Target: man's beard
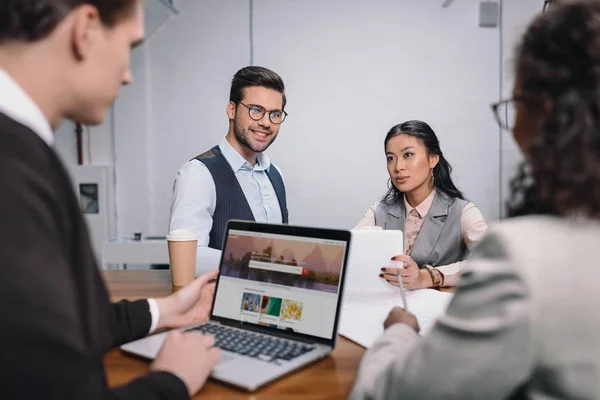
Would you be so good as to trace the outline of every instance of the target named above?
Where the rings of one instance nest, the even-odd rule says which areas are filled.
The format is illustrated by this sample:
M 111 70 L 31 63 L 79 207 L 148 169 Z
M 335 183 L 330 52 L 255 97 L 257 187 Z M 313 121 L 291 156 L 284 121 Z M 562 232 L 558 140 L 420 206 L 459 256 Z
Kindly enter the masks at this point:
M 276 139 L 276 135 L 271 132 L 270 135 L 270 141 L 263 143 L 258 143 L 258 146 L 251 143 L 249 136 L 250 135 L 249 130 L 245 130 L 237 124 L 237 120 L 234 124 L 234 134 L 238 142 L 247 148 L 256 153 L 261 153 L 265 151 Z

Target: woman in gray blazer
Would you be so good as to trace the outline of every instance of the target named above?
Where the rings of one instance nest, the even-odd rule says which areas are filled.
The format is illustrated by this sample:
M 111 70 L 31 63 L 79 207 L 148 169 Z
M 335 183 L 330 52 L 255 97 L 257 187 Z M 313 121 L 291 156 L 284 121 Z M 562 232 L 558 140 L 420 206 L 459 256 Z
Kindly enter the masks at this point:
M 416 318 L 400 308 L 393 309 L 385 323 L 385 332 L 363 357 L 351 399 L 493 399 L 516 398 L 541 399 L 600 399 L 600 263 L 598 253 L 600 242 L 600 1 L 565 1 L 536 19 L 529 27 L 518 50 L 516 60 L 516 84 L 512 98 L 493 105 L 501 128 L 510 129 L 526 157 L 526 162 L 512 184 L 511 219 L 491 227 L 468 261 L 447 312 L 427 336 L 419 338 Z M 515 121 L 507 120 L 508 115 L 516 115 Z M 506 107 L 515 108 L 514 114 Z
M 405 267 L 401 269 L 386 267 L 381 270 L 380 277 L 393 285 L 398 285 L 398 273 L 402 276 L 404 287 L 408 289 L 419 289 L 431 287 L 454 286 L 463 267 L 466 252 L 478 243 L 486 232 L 487 225 L 479 209 L 472 203 L 466 200 L 451 178 L 452 169 L 442 152 L 437 135 L 427 123 L 417 120 L 412 120 L 394 126 L 385 137 L 384 146 L 389 176 L 388 191 L 382 201 L 371 206 L 357 227 L 378 226 L 384 229 L 404 231 L 404 254 L 397 255 L 392 260 L 403 262 Z

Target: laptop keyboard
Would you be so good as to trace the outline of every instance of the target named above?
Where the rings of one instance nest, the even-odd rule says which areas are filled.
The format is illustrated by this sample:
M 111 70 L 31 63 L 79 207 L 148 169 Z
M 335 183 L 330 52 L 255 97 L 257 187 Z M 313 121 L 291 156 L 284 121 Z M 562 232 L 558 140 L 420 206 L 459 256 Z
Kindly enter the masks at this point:
M 221 325 L 207 324 L 192 328 L 188 331 L 198 331 L 204 334 L 208 334 L 215 337 L 215 345 L 224 350 L 255 358 L 266 361 L 271 361 L 276 359 L 289 361 L 306 353 L 314 349 L 316 347 L 299 342 L 296 342 L 269 336 L 263 335 L 249 331 L 240 330 Z

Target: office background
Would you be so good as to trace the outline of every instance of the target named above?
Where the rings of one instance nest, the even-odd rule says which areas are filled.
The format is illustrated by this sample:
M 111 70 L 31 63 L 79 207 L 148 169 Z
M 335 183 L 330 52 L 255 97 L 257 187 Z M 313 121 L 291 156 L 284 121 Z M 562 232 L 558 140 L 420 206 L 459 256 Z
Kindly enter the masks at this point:
M 286 181 L 291 224 L 351 228 L 385 191 L 387 179 L 383 140 L 391 126 L 411 118 L 429 122 L 440 138 L 442 149 L 454 168 L 454 180 L 467 197 L 480 207 L 488 221 L 501 218 L 502 198 L 508 195 L 508 182 L 522 158 L 509 133 L 500 132 L 488 105 L 511 94 L 513 81 L 512 56 L 516 41 L 528 22 L 542 7 L 542 0 L 502 0 L 499 27 L 479 27 L 479 0 L 455 0 L 445 9 L 442 0 L 179 0 L 174 3 L 181 13 L 170 15 L 132 56 L 133 85 L 124 88 L 106 122 L 84 134 L 84 165 L 103 165 L 115 168 L 108 202 L 110 206 L 110 238 L 126 236 L 138 230 L 145 234 L 164 235 L 167 230 L 173 182 L 178 168 L 189 159 L 217 144 L 229 127 L 225 112 L 232 75 L 250 62 L 275 70 L 285 80 L 289 115 L 267 155 L 282 169 Z M 57 132 L 57 148 L 71 172 L 78 168 L 74 125 L 67 120 Z M 156 0 L 147 0 L 150 15 L 163 5 Z

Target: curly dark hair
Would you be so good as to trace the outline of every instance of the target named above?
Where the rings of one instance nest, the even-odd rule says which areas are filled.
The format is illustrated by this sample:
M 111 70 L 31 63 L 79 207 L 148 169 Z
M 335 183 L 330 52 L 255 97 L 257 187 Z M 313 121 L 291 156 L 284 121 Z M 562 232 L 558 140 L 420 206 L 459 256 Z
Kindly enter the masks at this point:
M 510 182 L 511 194 L 508 206 L 510 216 L 542 214 L 563 216 L 577 214 L 600 219 L 600 4 L 596 1 L 579 1 L 556 5 L 550 11 L 539 16 L 529 27 L 517 51 L 516 74 L 527 107 L 539 107 L 544 100 L 548 100 L 553 109 L 543 121 L 542 130 L 531 145 L 529 160 L 521 166 L 518 175 Z

